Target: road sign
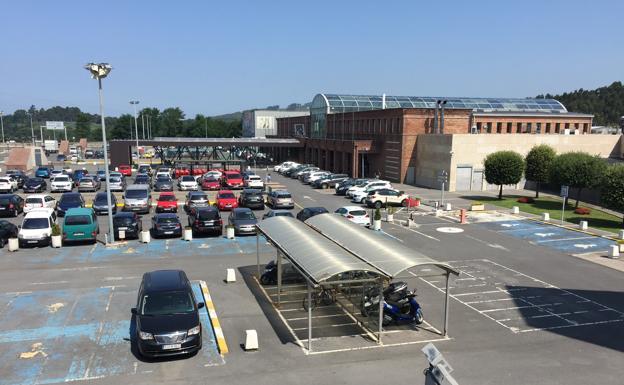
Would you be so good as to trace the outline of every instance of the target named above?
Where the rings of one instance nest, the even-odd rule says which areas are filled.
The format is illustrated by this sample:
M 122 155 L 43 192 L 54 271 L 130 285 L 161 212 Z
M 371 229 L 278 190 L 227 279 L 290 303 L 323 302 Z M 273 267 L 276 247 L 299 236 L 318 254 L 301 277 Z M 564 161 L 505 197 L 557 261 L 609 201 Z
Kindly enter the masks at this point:
M 439 172 L 437 176 L 437 180 L 440 182 L 446 183 L 448 180 L 448 173 L 445 171 L 447 170 L 443 170 Z
M 567 197 L 568 195 L 569 190 L 569 186 L 563 185 L 561 186 L 560 197 Z
M 64 130 L 64 122 L 62 121 L 46 121 L 46 129 L 49 130 Z

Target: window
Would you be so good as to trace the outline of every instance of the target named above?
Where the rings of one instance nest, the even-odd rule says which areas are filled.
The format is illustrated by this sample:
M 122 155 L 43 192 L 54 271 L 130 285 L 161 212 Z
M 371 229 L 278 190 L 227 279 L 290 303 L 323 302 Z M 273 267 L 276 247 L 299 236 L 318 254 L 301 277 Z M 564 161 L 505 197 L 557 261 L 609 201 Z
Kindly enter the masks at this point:
M 541 134 L 541 123 L 536 123 L 536 134 Z
M 522 123 L 517 123 L 516 133 L 522 133 Z
M 486 123 L 486 131 L 487 133 L 491 133 L 492 131 L 492 124 L 493 123 L 490 122 Z
M 551 123 L 546 123 L 545 129 L 545 133 L 548 134 L 551 132 Z
M 507 125 L 507 133 L 512 133 L 513 128 L 513 124 L 512 122 L 508 122 Z
M 555 133 L 560 133 L 560 123 L 556 123 L 555 126 Z
M 588 133 L 588 123 L 584 123 L 583 126 L 583 133 Z
M 500 134 L 501 132 L 502 134 L 502 124 L 503 123 L 499 122 L 497 124 L 496 132 Z
M 477 124 L 477 133 L 481 133 L 482 131 L 482 124 L 483 123 L 479 122 Z
M 565 123 L 565 124 L 564 128 L 567 129 L 571 128 L 570 127 L 570 123 Z
M 532 131 L 532 123 L 526 123 L 526 131 L 524 132 L 528 133 L 531 133 Z

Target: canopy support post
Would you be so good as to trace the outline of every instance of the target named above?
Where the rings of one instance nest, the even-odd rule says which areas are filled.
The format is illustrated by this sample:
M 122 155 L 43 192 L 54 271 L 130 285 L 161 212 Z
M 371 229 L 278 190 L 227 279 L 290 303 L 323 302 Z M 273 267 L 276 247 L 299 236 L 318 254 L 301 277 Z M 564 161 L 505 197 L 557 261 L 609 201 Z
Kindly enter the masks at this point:
M 444 336 L 447 337 L 448 335 L 448 324 L 449 302 L 449 290 L 450 272 L 447 271 L 446 275 L 445 294 L 445 301 L 444 322 Z
M 282 261 L 281 254 L 279 250 L 277 250 L 277 306 L 280 307 L 281 305 L 281 299 L 282 279 Z
M 312 311 L 311 292 L 312 292 L 310 284 L 308 280 L 307 289 L 308 311 L 308 352 L 309 354 L 312 350 L 311 346 L 312 340 Z
M 382 343 L 383 321 L 384 300 L 383 289 L 383 281 L 381 278 L 379 281 L 379 307 L 378 328 L 378 344 L 381 345 Z
M 256 245 L 257 263 L 257 277 L 259 281 L 261 277 L 260 271 L 259 256 L 259 232 L 256 228 Z

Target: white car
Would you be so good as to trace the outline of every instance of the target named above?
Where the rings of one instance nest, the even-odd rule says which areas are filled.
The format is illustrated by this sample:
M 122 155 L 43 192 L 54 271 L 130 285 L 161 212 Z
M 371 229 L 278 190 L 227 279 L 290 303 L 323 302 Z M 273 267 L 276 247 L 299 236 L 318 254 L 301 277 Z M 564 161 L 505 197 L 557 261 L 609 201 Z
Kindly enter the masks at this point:
M 256 188 L 263 189 L 264 187 L 264 183 L 261 176 L 255 175 L 249 175 L 244 181 L 244 186 L 248 188 Z
M 56 215 L 53 209 L 44 208 L 34 209 L 25 216 L 18 234 L 19 247 L 32 246 L 48 246 L 51 241 L 52 226 L 56 223 Z
M 69 176 L 65 175 L 60 175 L 53 178 L 50 185 L 51 192 L 71 192 L 73 188 L 73 182 Z
M 220 179 L 223 173 L 217 170 L 210 170 L 202 175 L 203 180 L 204 179 L 213 178 Z
M 360 191 L 364 191 L 372 187 L 379 188 L 392 188 L 392 184 L 388 181 L 376 180 L 371 180 L 358 185 L 353 186 L 348 189 L 346 195 L 347 197 L 351 198 L 355 192 Z
M 62 170 L 65 174 L 69 174 L 68 175 L 73 173 L 73 169 L 72 168 L 68 166 L 64 166 L 62 169 Z
M 190 191 L 188 190 L 196 191 L 200 188 L 195 177 L 190 175 L 184 175 L 179 178 L 178 183 L 178 187 L 180 191 Z
M 286 164 L 280 167 L 279 171 L 277 172 L 282 173 L 283 173 L 289 170 L 298 166 L 299 166 L 299 163 L 293 162 L 286 162 Z
M 357 206 L 345 206 L 336 210 L 335 213 L 344 217 L 350 221 L 359 225 L 365 226 L 370 224 L 370 218 L 366 210 L 361 207 Z
M 0 178 L 0 192 L 12 193 L 18 189 L 18 185 L 17 180 L 14 179 L 8 176 L 3 176 L 1 177 Z
M 24 213 L 28 213 L 35 209 L 42 208 L 46 208 L 55 209 L 57 204 L 56 199 L 49 195 L 43 194 L 34 194 L 26 197 L 24 204 Z
M 280 172 L 285 168 L 291 167 L 291 166 L 296 163 L 291 161 L 286 161 L 274 167 L 274 172 Z
M 64 173 L 63 170 L 55 169 L 50 171 L 50 178 L 53 178 L 57 176 L 62 175 Z

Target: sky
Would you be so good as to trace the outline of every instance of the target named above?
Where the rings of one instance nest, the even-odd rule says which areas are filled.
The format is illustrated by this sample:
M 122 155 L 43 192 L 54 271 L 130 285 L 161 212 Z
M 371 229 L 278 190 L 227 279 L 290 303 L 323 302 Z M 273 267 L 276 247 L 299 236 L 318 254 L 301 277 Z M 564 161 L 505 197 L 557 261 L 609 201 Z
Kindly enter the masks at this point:
M 104 83 L 105 115 L 117 116 L 132 111 L 129 100 L 140 100 L 139 107 L 180 107 L 189 118 L 200 113 L 209 116 L 278 104 L 283 107 L 293 102 L 307 103 L 318 93 L 375 94 L 426 96 L 523 97 L 600 87 L 624 78 L 624 33 L 622 28 L 623 0 L 460 1 L 370 1 L 366 0 L 300 1 L 125 1 L 109 0 L 105 2 L 22 0 L 3 3 L 0 21 L 0 110 L 10 113 L 16 109 L 29 107 L 76 106 L 87 112 L 98 112 L 97 84 L 82 67 L 89 62 L 109 62 L 114 68 Z

